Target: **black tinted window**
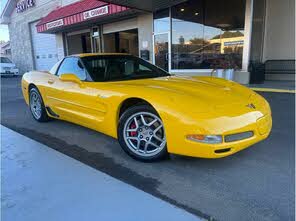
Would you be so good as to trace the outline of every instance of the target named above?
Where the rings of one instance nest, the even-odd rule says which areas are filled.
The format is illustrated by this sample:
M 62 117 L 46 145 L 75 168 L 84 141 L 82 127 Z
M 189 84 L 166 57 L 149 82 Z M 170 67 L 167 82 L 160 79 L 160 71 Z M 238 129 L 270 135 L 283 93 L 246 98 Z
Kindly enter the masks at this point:
M 59 76 L 62 74 L 74 74 L 81 80 L 85 80 L 86 78 L 86 72 L 84 68 L 80 62 L 78 58 L 72 57 L 68 57 L 70 58 L 65 58 L 58 70 L 57 75 Z
M 169 74 L 163 70 L 160 69 L 150 63 L 138 58 L 133 56 L 91 56 L 82 58 L 82 60 L 88 72 L 91 76 L 94 81 L 107 81 L 126 80 L 143 78 L 147 78 L 168 76 Z
M 12 63 L 9 59 L 5 57 L 1 57 L 1 63 Z
M 91 76 L 93 80 L 97 82 L 104 81 L 107 79 L 107 62 L 106 58 L 100 58 L 90 59 L 90 57 L 85 57 L 87 58 L 82 58 L 82 60 L 88 72 Z

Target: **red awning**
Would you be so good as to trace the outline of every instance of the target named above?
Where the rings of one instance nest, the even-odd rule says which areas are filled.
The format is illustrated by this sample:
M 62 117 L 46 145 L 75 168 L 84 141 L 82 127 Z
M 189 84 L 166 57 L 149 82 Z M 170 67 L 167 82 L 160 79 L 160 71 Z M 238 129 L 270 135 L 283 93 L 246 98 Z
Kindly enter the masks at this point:
M 89 20 L 96 19 L 99 17 L 103 17 L 128 10 L 129 8 L 96 0 L 82 0 L 66 6 L 55 9 L 46 16 L 42 18 L 40 22 L 36 26 L 37 28 L 37 32 L 47 32 L 48 30 L 52 30 L 60 28 L 71 25 L 85 22 Z

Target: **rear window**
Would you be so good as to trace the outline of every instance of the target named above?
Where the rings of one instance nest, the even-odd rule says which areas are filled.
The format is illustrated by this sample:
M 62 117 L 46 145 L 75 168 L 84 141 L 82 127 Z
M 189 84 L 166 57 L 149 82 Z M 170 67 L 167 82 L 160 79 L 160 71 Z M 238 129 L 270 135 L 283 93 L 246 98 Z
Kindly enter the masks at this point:
M 92 79 L 97 82 L 106 81 L 116 81 L 137 79 L 144 78 L 151 78 L 169 76 L 169 74 L 163 70 L 153 65 L 148 62 L 133 56 L 127 55 L 123 55 L 121 56 L 90 56 L 81 58 L 81 59 L 85 66 Z
M 1 57 L 1 63 L 13 63 L 10 61 L 11 60 L 5 57 Z

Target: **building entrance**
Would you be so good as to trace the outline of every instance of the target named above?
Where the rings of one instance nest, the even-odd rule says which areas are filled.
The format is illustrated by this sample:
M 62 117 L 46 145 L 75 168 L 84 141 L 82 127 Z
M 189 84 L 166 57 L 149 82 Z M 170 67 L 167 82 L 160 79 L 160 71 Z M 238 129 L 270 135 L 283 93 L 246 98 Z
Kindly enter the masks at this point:
M 132 30 L 128 30 L 117 32 L 105 34 L 103 35 L 104 43 L 104 52 L 109 53 L 128 53 L 137 56 L 139 56 L 138 37 L 138 29 L 130 29 Z

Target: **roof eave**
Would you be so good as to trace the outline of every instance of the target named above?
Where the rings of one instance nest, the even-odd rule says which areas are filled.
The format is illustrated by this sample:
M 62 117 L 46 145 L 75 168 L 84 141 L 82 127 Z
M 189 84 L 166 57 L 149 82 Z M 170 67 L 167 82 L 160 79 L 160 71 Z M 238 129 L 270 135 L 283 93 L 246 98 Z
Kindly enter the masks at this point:
M 10 17 L 12 13 L 16 6 L 16 1 L 14 0 L 8 0 L 6 3 L 6 4 L 1 14 L 1 19 L 0 23 L 3 24 L 9 24 L 10 20 Z

